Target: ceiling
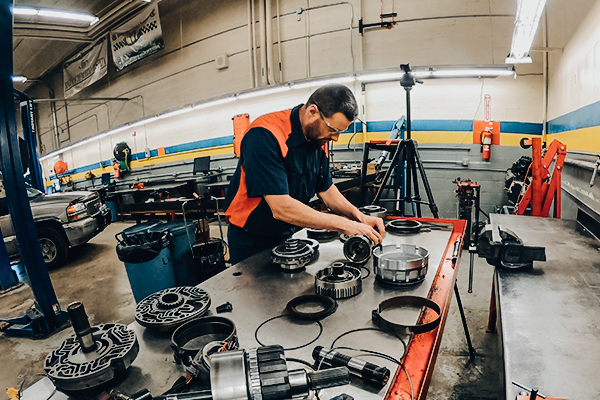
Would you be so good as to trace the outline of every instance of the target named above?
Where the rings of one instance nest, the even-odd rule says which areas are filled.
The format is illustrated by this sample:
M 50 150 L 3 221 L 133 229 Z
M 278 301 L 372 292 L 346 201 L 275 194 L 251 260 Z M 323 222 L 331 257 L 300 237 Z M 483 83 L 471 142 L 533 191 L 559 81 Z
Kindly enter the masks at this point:
M 115 26 L 119 24 L 148 3 L 138 0 L 16 0 L 15 6 L 58 9 L 93 14 L 101 20 L 91 27 L 87 24 L 52 22 L 33 16 L 15 16 L 13 32 L 13 67 L 14 75 L 22 75 L 28 77 L 28 82 L 18 87 L 20 91 L 25 91 L 46 73 L 60 64 L 71 55 L 103 35 Z

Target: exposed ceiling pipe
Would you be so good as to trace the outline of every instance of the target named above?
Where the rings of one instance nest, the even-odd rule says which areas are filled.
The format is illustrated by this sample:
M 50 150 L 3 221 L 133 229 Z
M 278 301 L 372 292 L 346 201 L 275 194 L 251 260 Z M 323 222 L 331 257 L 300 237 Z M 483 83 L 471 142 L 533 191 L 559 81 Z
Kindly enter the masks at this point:
M 267 72 L 268 83 L 271 85 L 276 83 L 274 76 L 273 68 L 274 64 L 273 55 L 273 23 L 272 4 L 271 0 L 265 0 L 265 19 L 266 41 Z
M 281 36 L 280 15 L 280 0 L 276 0 L 277 8 L 276 7 L 277 16 L 277 20 L 278 42 L 278 66 L 279 76 L 279 83 L 283 83 L 282 68 L 282 63 L 281 42 Z
M 253 25 L 252 16 L 252 1 L 248 0 L 247 12 L 248 14 L 248 55 L 250 78 L 250 87 L 255 88 L 255 73 L 253 59 L 254 59 L 253 54 L 253 50 L 252 29 Z
M 254 0 L 251 0 L 251 7 L 252 29 L 252 46 L 253 50 L 252 53 L 254 73 L 254 88 L 256 88 L 260 79 L 259 77 L 258 58 L 257 52 L 256 33 L 256 21 L 255 8 L 255 4 Z
M 268 80 L 267 65 L 266 36 L 266 32 L 265 25 L 266 27 L 265 18 L 265 0 L 259 0 L 259 24 L 260 30 L 259 34 L 260 38 L 261 62 L 261 75 L 260 73 L 261 81 L 261 86 L 266 86 L 269 84 Z

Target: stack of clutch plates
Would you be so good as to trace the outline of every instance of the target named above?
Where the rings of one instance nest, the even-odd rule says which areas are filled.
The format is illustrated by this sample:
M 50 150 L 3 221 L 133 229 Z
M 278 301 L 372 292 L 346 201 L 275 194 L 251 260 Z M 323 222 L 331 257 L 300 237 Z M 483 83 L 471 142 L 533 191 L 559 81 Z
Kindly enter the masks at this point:
M 377 246 L 373 251 L 374 263 L 374 271 L 377 279 L 385 283 L 396 285 L 406 285 L 418 283 L 424 280 L 427 273 L 429 257 L 429 253 L 427 249 L 409 244 L 402 244 L 396 245 L 392 245 Z
M 420 232 L 423 226 L 421 222 L 413 220 L 407 220 L 397 219 L 391 221 L 386 224 L 386 231 L 398 235 L 406 235 L 415 234 Z
M 166 331 L 174 328 L 192 319 L 200 317 L 206 313 L 211 303 L 210 297 L 206 291 L 197 287 L 185 286 L 170 288 L 153 293 L 142 300 L 137 304 L 135 314 L 135 320 L 142 326 L 162 331 Z
M 387 209 L 383 207 L 375 205 L 369 205 L 361 207 L 359 209 L 363 214 L 380 218 L 384 218 L 386 217 Z
M 334 240 L 339 237 L 339 232 L 331 231 L 323 229 L 307 229 L 307 238 L 312 239 L 322 242 L 326 242 Z
M 317 257 L 317 253 L 319 246 L 319 242 L 313 239 L 301 239 L 289 238 L 284 243 L 272 249 L 272 259 L 273 263 L 278 264 L 282 269 L 292 271 L 301 269 L 315 258 Z
M 343 262 L 336 262 L 329 266 L 319 271 L 315 277 L 315 289 L 317 294 L 331 297 L 335 299 L 342 299 L 351 297 L 360 293 L 362 288 L 361 270 Z

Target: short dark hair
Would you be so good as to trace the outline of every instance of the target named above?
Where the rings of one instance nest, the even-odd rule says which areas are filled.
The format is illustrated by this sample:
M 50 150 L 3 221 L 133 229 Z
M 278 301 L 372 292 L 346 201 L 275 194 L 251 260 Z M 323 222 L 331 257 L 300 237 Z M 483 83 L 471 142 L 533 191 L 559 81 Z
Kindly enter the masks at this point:
M 335 113 L 340 112 L 350 121 L 355 120 L 358 115 L 358 106 L 355 98 L 351 90 L 345 86 L 340 84 L 330 84 L 318 88 L 309 98 L 306 105 L 314 104 L 318 107 L 320 112 L 326 117 L 329 118 Z

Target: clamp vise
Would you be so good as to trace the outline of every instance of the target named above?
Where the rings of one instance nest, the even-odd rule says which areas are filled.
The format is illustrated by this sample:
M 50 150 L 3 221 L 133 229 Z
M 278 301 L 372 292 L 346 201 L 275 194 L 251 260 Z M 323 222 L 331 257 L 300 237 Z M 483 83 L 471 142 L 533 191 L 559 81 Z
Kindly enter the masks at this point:
M 485 258 L 490 265 L 505 269 L 513 270 L 529 268 L 533 267 L 533 261 L 546 261 L 545 248 L 540 246 L 530 246 L 524 245 L 522 240 L 513 232 L 498 225 L 488 224 L 482 230 L 479 237 L 479 257 Z

